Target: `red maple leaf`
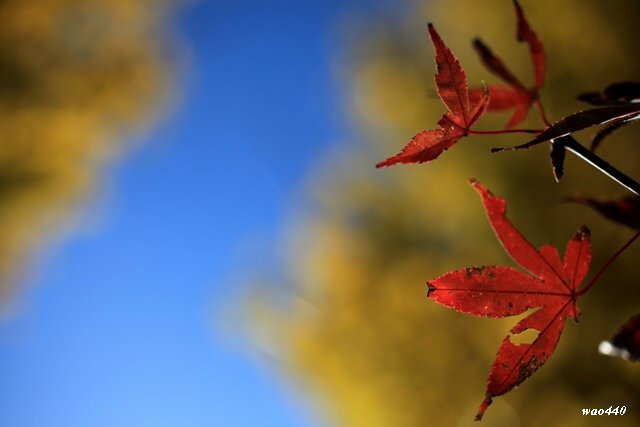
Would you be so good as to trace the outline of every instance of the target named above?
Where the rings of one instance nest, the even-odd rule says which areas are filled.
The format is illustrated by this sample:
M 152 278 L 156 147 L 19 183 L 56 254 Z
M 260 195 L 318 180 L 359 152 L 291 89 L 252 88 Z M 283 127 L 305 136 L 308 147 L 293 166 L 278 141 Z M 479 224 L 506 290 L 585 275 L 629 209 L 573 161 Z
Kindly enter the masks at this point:
M 506 393 L 524 381 L 546 362 L 558 343 L 566 318 L 578 319 L 579 310 L 575 302 L 584 294 L 578 288 L 587 273 L 591 258 L 591 248 L 588 229 L 583 228 L 568 242 L 563 262 L 554 246 L 544 245 L 538 251 L 525 239 L 506 217 L 506 204 L 504 200 L 493 195 L 477 181 L 469 180 L 480 196 L 493 229 L 506 251 L 527 273 L 507 266 L 492 266 L 468 268 L 450 272 L 428 282 L 428 296 L 440 304 L 474 316 L 499 318 L 521 314 L 533 308 L 539 309 L 517 323 L 509 332 L 514 335 L 530 329 L 539 333 L 531 343 L 513 344 L 509 334 L 505 337 L 498 351 L 489 376 L 485 398 L 481 404 L 476 419 L 480 420 L 494 397 Z
M 401 152 L 377 164 L 378 168 L 390 166 L 399 163 L 422 163 L 430 161 L 436 158 L 444 151 L 451 147 L 461 138 L 468 135 L 470 127 L 484 112 L 489 102 L 487 93 L 477 96 L 476 102 L 470 102 L 466 75 L 458 60 L 442 40 L 432 24 L 428 24 L 428 29 L 436 54 L 437 73 L 435 78 L 438 94 L 448 110 L 438 123 L 439 128 L 423 131 L 414 136 Z
M 490 48 L 478 38 L 475 39 L 473 45 L 483 64 L 489 71 L 505 82 L 508 86 L 494 85 L 489 86 L 490 101 L 487 107 L 488 111 L 499 111 L 515 109 L 505 128 L 511 128 L 525 120 L 531 105 L 538 99 L 539 93 L 543 86 L 546 70 L 546 58 L 543 45 L 529 24 L 519 3 L 514 0 L 517 19 L 517 41 L 528 43 L 533 70 L 534 84 L 530 90 L 512 73 L 499 57 L 492 52 Z M 483 96 L 483 89 L 477 88 L 471 90 L 469 94 L 471 100 L 476 100 Z

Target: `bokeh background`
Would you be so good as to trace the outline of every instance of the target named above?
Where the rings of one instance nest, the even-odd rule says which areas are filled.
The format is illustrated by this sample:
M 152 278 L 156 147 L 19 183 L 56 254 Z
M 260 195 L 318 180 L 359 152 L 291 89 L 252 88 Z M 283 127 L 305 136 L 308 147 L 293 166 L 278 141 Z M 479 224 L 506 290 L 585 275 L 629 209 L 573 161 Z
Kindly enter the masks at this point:
M 546 146 L 518 153 L 489 154 L 489 148 L 525 142 L 520 136 L 469 137 L 431 164 L 374 170 L 374 163 L 398 151 L 416 131 L 433 126 L 444 110 L 433 89 L 433 52 L 424 29 L 432 21 L 461 61 L 472 84 L 495 81 L 479 65 L 469 41 L 480 34 L 525 82 L 531 78 L 527 49 L 515 41 L 515 18 L 511 1 L 261 1 L 37 0 L 0 2 L 0 258 L 0 426 L 380 426 L 469 425 L 483 396 L 485 379 L 499 343 L 514 321 L 470 318 L 435 305 L 425 299 L 425 280 L 463 266 L 511 263 L 498 244 L 466 179 L 475 177 L 508 201 L 510 218 L 536 246 L 550 241 L 560 248 L 582 223 L 593 229 L 594 270 L 632 234 L 582 207 L 560 202 L 568 195 L 585 194 L 605 198 L 625 195 L 625 191 L 576 159 L 569 158 L 561 185 L 552 180 Z M 639 425 L 640 370 L 635 365 L 596 354 L 597 344 L 640 307 L 636 247 L 627 251 L 583 301 L 580 325 L 568 324 L 555 355 L 535 376 L 509 395 L 497 399 L 482 423 L 495 426 Z M 640 7 L 634 1 L 522 1 L 528 18 L 546 46 L 550 64 L 543 99 L 552 120 L 582 108 L 574 95 L 615 81 L 638 80 L 640 68 L 635 41 Z M 600 154 L 632 176 L 639 177 L 637 129 L 630 125 L 606 142 Z M 582 408 L 604 408 L 626 404 L 624 417 L 583 417 Z M 483 129 L 501 128 L 509 116 L 496 114 L 480 121 Z M 533 113 L 525 125 L 540 126 Z M 586 143 L 591 130 L 578 135 Z

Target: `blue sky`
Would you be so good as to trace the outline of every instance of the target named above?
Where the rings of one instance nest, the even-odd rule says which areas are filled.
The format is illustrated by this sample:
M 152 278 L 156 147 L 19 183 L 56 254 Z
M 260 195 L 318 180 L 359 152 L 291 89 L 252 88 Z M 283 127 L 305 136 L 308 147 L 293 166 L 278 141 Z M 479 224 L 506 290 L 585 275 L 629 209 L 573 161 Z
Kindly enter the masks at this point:
M 238 280 L 254 259 L 242 252 L 258 241 L 257 252 L 276 246 L 285 222 L 288 203 L 317 159 L 336 141 L 347 138 L 349 126 L 339 115 L 342 98 L 331 73 L 333 61 L 343 48 L 341 25 L 347 15 L 365 16 L 389 12 L 383 2 L 371 0 L 283 1 L 227 1 L 201 1 L 182 11 L 176 26 L 191 55 L 179 87 L 182 100 L 139 146 L 111 167 L 94 202 L 79 218 L 81 227 L 54 245 L 37 267 L 29 288 L 19 297 L 18 311 L 0 323 L 0 425 L 16 427 L 187 426 L 311 426 L 313 416 L 278 379 L 239 347 L 231 346 L 216 334 L 215 311 L 237 292 Z

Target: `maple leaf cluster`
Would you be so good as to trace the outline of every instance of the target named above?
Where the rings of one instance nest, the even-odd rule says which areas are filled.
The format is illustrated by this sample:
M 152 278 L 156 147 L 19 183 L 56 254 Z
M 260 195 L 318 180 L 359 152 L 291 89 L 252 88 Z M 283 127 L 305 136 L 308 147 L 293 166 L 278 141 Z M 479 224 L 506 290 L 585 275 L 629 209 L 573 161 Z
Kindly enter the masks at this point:
M 482 62 L 488 70 L 504 81 L 508 86 L 495 85 L 487 87 L 469 89 L 466 75 L 457 58 L 445 44 L 431 23 L 428 24 L 428 29 L 436 54 L 437 73 L 435 79 L 438 94 L 448 110 L 438 123 L 439 129 L 423 131 L 414 136 L 401 152 L 377 164 L 377 168 L 390 166 L 399 163 L 424 163 L 435 159 L 444 151 L 451 147 L 461 138 L 470 134 L 472 125 L 487 111 L 502 111 L 514 108 L 514 112 L 506 127 L 511 128 L 520 123 L 525 119 L 531 105 L 538 105 L 542 111 L 538 93 L 543 87 L 546 70 L 546 57 L 543 46 L 536 34 L 529 25 L 519 4 L 515 1 L 517 16 L 517 39 L 528 44 L 533 65 L 534 87 L 528 90 L 497 56 L 479 39 L 474 40 L 474 47 L 480 56 Z
M 428 30 L 436 51 L 436 61 L 438 72 L 435 79 L 439 95 L 448 110 L 438 122 L 439 129 L 423 131 L 414 136 L 408 145 L 398 154 L 378 163 L 377 167 L 390 166 L 397 163 L 420 163 L 427 162 L 436 158 L 444 151 L 451 147 L 461 138 L 468 135 L 471 125 L 476 122 L 489 106 L 489 96 L 486 90 L 481 96 L 475 96 L 476 101 L 470 104 L 469 93 L 466 75 L 458 60 L 444 43 L 432 24 L 428 24 Z
M 566 200 L 592 207 L 606 217 L 635 229 L 640 229 L 640 185 L 597 157 L 594 152 L 610 134 L 640 117 L 640 83 L 631 82 L 615 83 L 600 91 L 583 93 L 577 98 L 596 107 L 570 115 L 551 124 L 547 119 L 540 97 L 547 69 L 547 62 L 543 44 L 530 26 L 518 1 L 514 0 L 516 15 L 516 39 L 527 44 L 533 69 L 533 84 L 529 88 L 513 74 L 501 59 L 479 38 L 472 43 L 484 66 L 505 84 L 469 88 L 466 75 L 457 58 L 446 45 L 432 24 L 427 27 L 435 51 L 437 92 L 447 110 L 438 123 L 438 128 L 418 132 L 400 152 L 377 164 L 378 168 L 401 164 L 423 163 L 432 161 L 469 134 L 536 133 L 535 137 L 527 143 L 508 148 L 496 148 L 492 152 L 528 149 L 544 142 L 550 142 L 552 171 L 557 181 L 563 176 L 565 152 L 570 151 L 581 157 L 633 192 L 635 196 L 612 201 L 601 202 L 589 197 L 571 197 Z M 508 392 L 528 378 L 549 359 L 558 344 L 566 319 L 578 320 L 579 310 L 576 302 L 586 293 L 614 259 L 640 235 L 640 230 L 610 259 L 588 284 L 581 286 L 588 272 L 591 259 L 590 231 L 583 226 L 568 243 L 562 260 L 556 247 L 547 244 L 537 249 L 523 237 L 506 216 L 506 203 L 473 178 L 469 182 L 479 194 L 494 232 L 505 250 L 524 271 L 504 266 L 473 267 L 450 272 L 427 282 L 429 298 L 442 305 L 473 316 L 498 318 L 512 316 L 535 310 L 516 324 L 500 345 L 489 375 L 485 395 L 476 417 L 479 421 L 494 398 Z M 631 360 L 640 360 L 640 314 L 626 322 L 611 339 L 601 344 L 600 351 L 605 354 L 620 355 Z M 500 131 L 475 131 L 471 128 L 485 112 L 513 110 L 505 129 Z M 593 137 L 590 150 L 583 147 L 573 138 L 572 133 L 593 126 L 603 126 Z M 526 119 L 531 106 L 537 110 L 545 127 L 537 130 L 514 129 Z M 515 344 L 510 337 L 530 330 L 538 334 L 531 342 Z

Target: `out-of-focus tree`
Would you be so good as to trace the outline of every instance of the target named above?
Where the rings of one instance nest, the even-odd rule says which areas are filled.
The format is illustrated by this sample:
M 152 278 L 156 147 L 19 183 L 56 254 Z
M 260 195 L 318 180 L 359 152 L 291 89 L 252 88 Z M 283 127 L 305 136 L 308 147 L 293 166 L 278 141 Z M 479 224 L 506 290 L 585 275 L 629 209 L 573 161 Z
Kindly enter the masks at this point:
M 522 136 L 469 137 L 432 163 L 375 170 L 373 164 L 397 152 L 419 129 L 432 128 L 444 110 L 433 89 L 433 54 L 425 32 L 426 22 L 434 22 L 443 38 L 460 59 L 471 83 L 494 80 L 480 66 L 469 41 L 480 34 L 525 82 L 532 78 L 526 48 L 515 41 L 515 18 L 510 1 L 459 1 L 410 3 L 403 23 L 376 22 L 359 30 L 346 56 L 346 86 L 351 89 L 354 120 L 364 142 L 340 149 L 313 174 L 289 237 L 286 278 L 291 285 L 286 304 L 278 304 L 261 290 L 251 301 L 256 335 L 269 337 L 284 372 L 310 391 L 332 425 L 351 426 L 441 426 L 472 425 L 496 349 L 515 320 L 473 319 L 427 301 L 425 281 L 450 270 L 473 265 L 512 265 L 492 233 L 476 196 L 465 180 L 474 176 L 508 201 L 510 218 L 537 247 L 549 241 L 560 246 L 583 224 L 591 226 L 594 245 L 593 273 L 629 236 L 629 230 L 610 223 L 582 207 L 559 202 L 566 196 L 585 192 L 606 198 L 625 191 L 581 162 L 569 157 L 562 184 L 555 184 L 549 167 L 548 150 L 540 146 L 527 152 L 489 154 L 489 148 L 526 142 Z M 584 300 L 581 324 L 567 324 L 556 353 L 538 373 L 510 395 L 497 399 L 481 423 L 494 426 L 577 426 L 602 425 L 603 419 L 582 416 L 582 409 L 627 405 L 627 415 L 606 420 L 621 426 L 639 425 L 640 389 L 637 367 L 623 361 L 597 355 L 597 345 L 638 308 L 640 293 L 634 260 L 640 253 L 637 247 L 626 252 Z M 640 5 L 622 0 L 607 3 L 595 1 L 522 2 L 529 20 L 545 44 L 550 63 L 543 99 L 552 121 L 580 108 L 575 94 L 617 81 L 639 79 L 640 67 L 635 43 Z M 611 139 L 601 154 L 632 176 L 640 176 L 638 129 L 627 128 Z M 480 121 L 493 130 L 505 124 L 509 115 L 487 115 Z M 540 126 L 533 113 L 523 127 Z M 585 143 L 590 133 L 579 134 Z
M 170 58 L 175 52 L 167 34 L 166 17 L 176 2 L 169 0 L 38 0 L 34 1 L 4 0 L 0 4 L 0 297 L 5 298 L 23 270 L 25 257 L 59 226 L 72 207 L 78 204 L 93 186 L 106 160 L 121 150 L 124 137 L 145 128 L 167 98 L 171 73 Z

